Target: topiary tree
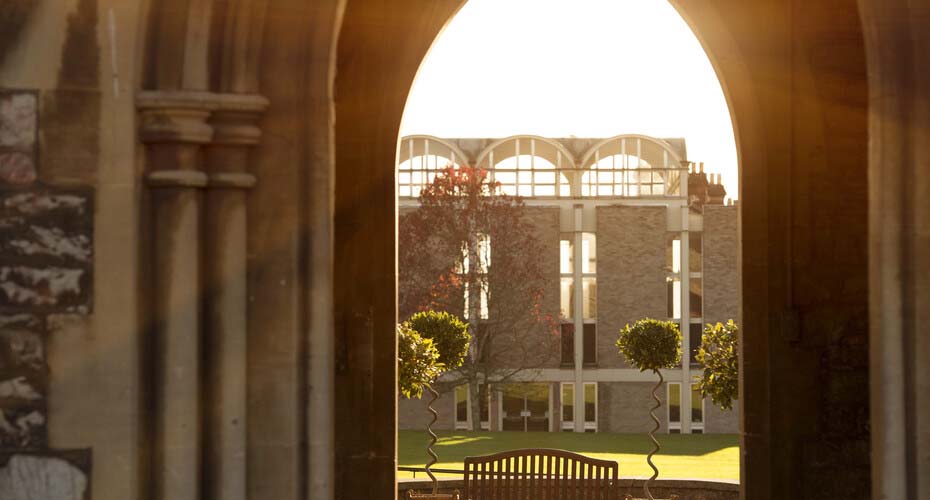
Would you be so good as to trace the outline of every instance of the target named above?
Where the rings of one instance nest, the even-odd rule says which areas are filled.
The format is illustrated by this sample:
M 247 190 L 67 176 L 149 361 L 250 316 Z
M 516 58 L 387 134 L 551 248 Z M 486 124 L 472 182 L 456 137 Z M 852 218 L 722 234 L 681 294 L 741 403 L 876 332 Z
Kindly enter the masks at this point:
M 440 355 L 432 340 L 421 336 L 404 323 L 397 326 L 398 348 L 398 382 L 399 390 L 406 398 L 421 398 L 423 389 L 441 374 L 441 366 L 439 362 Z
M 430 310 L 414 314 L 404 324 L 418 333 L 421 337 L 432 340 L 439 354 L 438 360 L 442 367 L 442 371 L 454 369 L 462 365 L 468 352 L 471 336 L 468 330 L 468 325 L 456 316 L 444 311 L 439 312 Z
M 467 354 L 471 337 L 468 330 L 469 326 L 457 317 L 447 312 L 439 312 L 431 310 L 417 313 L 412 316 L 403 324 L 403 328 L 426 341 L 437 351 L 436 358 L 437 375 L 443 371 L 456 368 L 462 365 Z M 419 495 L 415 494 L 409 497 L 425 500 L 445 499 L 448 495 L 438 495 L 438 481 L 429 468 L 438 461 L 438 457 L 431 447 L 437 442 L 438 436 L 432 431 L 432 426 L 438 418 L 438 413 L 431 405 L 438 399 L 439 393 L 431 386 L 434 376 L 420 386 L 420 395 L 423 387 L 430 391 L 432 398 L 428 405 L 428 410 L 433 416 L 432 420 L 427 424 L 427 430 L 431 440 L 427 447 L 427 454 L 431 457 L 429 462 L 425 465 L 426 472 L 433 482 L 433 489 L 432 494 Z
M 647 499 L 654 500 L 648 488 L 658 476 L 659 471 L 652 461 L 653 455 L 661 448 L 654 434 L 660 427 L 660 422 L 654 411 L 661 407 L 661 402 L 656 393 L 664 381 L 660 370 L 679 367 L 681 360 L 681 335 L 678 325 L 673 322 L 646 318 L 636 321 L 632 326 L 627 324 L 621 331 L 616 345 L 621 355 L 625 357 L 632 366 L 643 371 L 650 370 L 658 376 L 658 382 L 651 392 L 656 405 L 649 410 L 655 426 L 648 434 L 655 447 L 647 457 L 647 462 L 654 472 L 644 485 L 644 489 Z
M 701 344 L 695 359 L 703 365 L 703 374 L 698 383 L 701 392 L 704 397 L 710 397 L 714 404 L 726 410 L 732 410 L 734 400 L 738 399 L 739 335 L 739 328 L 731 318 L 725 325 L 719 322 L 714 325 L 708 324 L 704 328 Z

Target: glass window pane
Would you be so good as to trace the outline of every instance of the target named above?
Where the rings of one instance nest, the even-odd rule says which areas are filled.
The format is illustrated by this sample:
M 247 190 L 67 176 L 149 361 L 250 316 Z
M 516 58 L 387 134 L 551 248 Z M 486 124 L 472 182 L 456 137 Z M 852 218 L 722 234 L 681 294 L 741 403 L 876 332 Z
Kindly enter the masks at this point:
M 586 233 L 588 232 L 582 234 L 582 273 L 596 273 L 597 254 L 596 247 L 596 235 L 593 233 Z
M 696 384 L 692 384 L 691 387 L 692 392 L 691 397 L 692 414 L 691 419 L 692 423 L 703 423 L 703 411 L 702 396 Z
M 533 173 L 525 171 L 519 171 L 518 174 L 518 179 L 520 184 L 532 184 Z
M 701 342 L 702 331 L 703 329 L 701 323 L 691 323 L 689 333 L 690 339 L 691 359 L 691 363 L 694 364 L 698 363 L 696 358 Z
M 555 184 L 555 171 L 542 171 L 544 172 L 537 171 L 535 174 L 535 182 L 539 184 Z
M 596 314 L 597 297 L 596 293 L 597 287 L 595 278 L 585 277 L 583 280 L 584 287 L 583 292 L 583 319 L 596 319 Z
M 674 273 L 676 268 L 674 256 L 674 243 L 677 239 L 674 233 L 668 233 L 666 240 L 666 271 L 669 273 Z
M 480 319 L 488 319 L 489 317 L 488 294 L 488 290 L 487 286 L 481 286 L 480 295 Z
M 565 274 L 571 274 L 573 271 L 573 243 L 570 235 L 563 235 L 560 241 L 560 273 Z
M 494 179 L 502 184 L 516 184 L 516 172 L 502 172 L 498 171 L 494 173 Z
M 703 317 L 703 302 L 702 278 L 690 278 L 689 286 L 690 288 L 690 297 L 689 301 L 691 318 L 699 318 Z
M 595 364 L 597 359 L 596 358 L 596 324 L 590 323 L 583 324 L 583 332 L 584 336 L 583 341 L 583 363 L 588 364 Z
M 571 323 L 561 323 L 561 363 L 565 365 L 574 366 L 574 337 L 573 339 L 574 325 Z
M 492 250 L 490 240 L 490 236 L 487 234 L 480 234 L 478 237 L 477 248 L 479 260 L 479 273 L 486 274 L 491 264 L 491 252 Z
M 560 296 L 561 308 L 560 313 L 563 318 L 570 319 L 574 318 L 574 302 L 573 298 L 574 280 L 573 278 L 563 277 L 561 279 Z
M 574 391 L 572 383 L 564 383 L 562 386 L 561 400 L 562 404 L 562 422 L 573 422 Z
M 468 398 L 468 385 L 460 385 L 455 388 L 456 419 L 457 422 L 467 422 L 468 418 L 467 404 Z
M 556 191 L 554 185 L 538 185 L 538 183 L 535 187 L 535 196 L 555 196 Z
M 675 298 L 674 290 L 674 279 L 670 277 L 666 277 L 667 293 L 667 318 L 674 318 L 674 296 Z
M 669 423 L 680 423 L 681 419 L 680 415 L 681 415 L 680 409 L 681 401 L 680 384 L 676 383 L 669 383 L 668 386 L 669 408 Z
M 701 233 L 690 233 L 689 238 L 689 244 L 690 252 L 689 254 L 690 272 L 702 272 L 702 242 L 703 238 Z
M 668 288 L 668 301 L 670 305 L 669 313 L 669 317 L 673 319 L 681 318 L 681 294 L 680 281 L 676 278 L 667 278 Z
M 596 396 L 597 388 L 596 383 L 586 383 L 584 386 L 585 394 L 584 392 L 585 408 L 585 422 L 596 422 Z
M 532 185 L 529 183 L 525 184 L 520 184 L 518 191 L 519 196 L 526 197 L 532 197 Z
M 479 394 L 480 406 L 479 410 L 480 416 L 482 423 L 489 422 L 489 411 L 490 397 L 489 386 L 486 384 L 479 384 Z

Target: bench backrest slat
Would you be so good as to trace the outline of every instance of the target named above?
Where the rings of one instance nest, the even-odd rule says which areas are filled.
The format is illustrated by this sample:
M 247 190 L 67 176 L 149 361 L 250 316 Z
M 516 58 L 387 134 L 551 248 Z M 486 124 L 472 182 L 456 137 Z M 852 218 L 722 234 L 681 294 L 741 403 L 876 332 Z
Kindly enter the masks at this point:
M 619 500 L 617 481 L 620 471 L 617 462 L 590 458 L 582 455 L 562 450 L 546 449 L 521 449 L 483 456 L 465 458 L 464 500 Z

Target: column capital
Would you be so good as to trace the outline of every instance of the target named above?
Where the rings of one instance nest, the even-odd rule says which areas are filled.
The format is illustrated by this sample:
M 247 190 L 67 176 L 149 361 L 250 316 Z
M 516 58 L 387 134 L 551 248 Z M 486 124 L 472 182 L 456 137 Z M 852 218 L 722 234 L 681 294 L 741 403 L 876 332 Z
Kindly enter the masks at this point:
M 144 143 L 185 143 L 202 144 L 210 142 L 213 137 L 213 128 L 206 122 L 217 106 L 212 94 L 207 92 L 187 91 L 142 91 L 137 94 L 136 102 L 140 115 L 140 140 Z
M 266 97 L 256 94 L 213 94 L 215 108 L 211 116 L 210 123 L 214 129 L 213 144 L 222 145 L 232 145 L 253 146 L 259 143 L 262 135 L 258 122 L 269 106 L 269 101 Z

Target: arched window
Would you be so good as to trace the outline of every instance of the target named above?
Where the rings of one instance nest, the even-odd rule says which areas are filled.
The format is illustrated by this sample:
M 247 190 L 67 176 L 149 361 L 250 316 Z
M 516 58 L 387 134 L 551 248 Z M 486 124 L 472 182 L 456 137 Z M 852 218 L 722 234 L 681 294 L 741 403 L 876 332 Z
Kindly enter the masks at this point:
M 664 141 L 644 136 L 632 135 L 623 135 L 610 138 L 600 142 L 589 150 L 582 162 L 581 195 L 587 197 L 671 197 L 680 195 L 681 165 L 679 155 Z
M 528 197 L 544 197 L 571 196 L 571 188 L 568 177 L 561 170 L 574 168 L 571 155 L 561 144 L 541 137 L 531 136 L 514 136 L 492 143 L 480 155 L 476 165 L 490 171 L 491 179 L 500 183 L 500 189 L 504 194 Z
M 402 139 L 400 147 L 397 177 L 398 193 L 400 197 L 418 197 L 422 189 L 427 185 L 433 182 L 438 172 L 449 166 L 457 167 L 467 162 L 467 157 L 461 150 L 454 145 L 439 138 L 428 136 L 409 136 Z

